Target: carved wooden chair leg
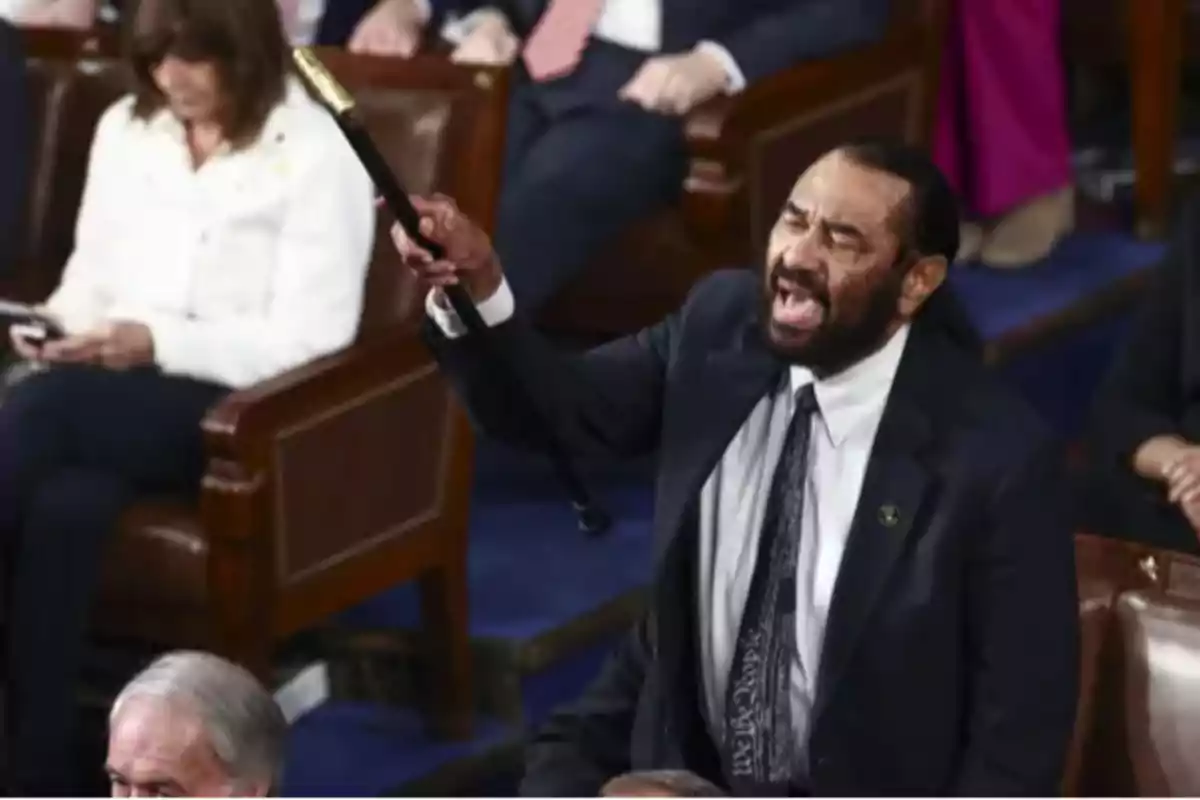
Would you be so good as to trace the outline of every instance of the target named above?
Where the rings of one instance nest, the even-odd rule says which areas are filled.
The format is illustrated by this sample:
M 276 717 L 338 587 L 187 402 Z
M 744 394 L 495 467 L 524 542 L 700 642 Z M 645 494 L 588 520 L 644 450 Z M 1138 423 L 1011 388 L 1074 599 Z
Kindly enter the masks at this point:
M 469 620 L 468 578 L 465 563 L 444 565 L 420 578 L 421 605 L 427 658 L 427 673 L 436 690 L 436 699 L 430 710 L 430 719 L 436 734 L 449 739 L 467 739 L 472 733 L 474 693 L 468 625 Z

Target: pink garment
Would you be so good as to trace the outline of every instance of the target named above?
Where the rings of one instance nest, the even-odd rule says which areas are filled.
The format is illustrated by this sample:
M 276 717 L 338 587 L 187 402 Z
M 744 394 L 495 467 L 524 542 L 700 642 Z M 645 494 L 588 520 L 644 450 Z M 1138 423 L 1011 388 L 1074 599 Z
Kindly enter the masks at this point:
M 955 0 L 945 52 L 934 145 L 934 158 L 958 191 L 968 217 L 990 217 L 1002 214 L 1027 201 L 1067 186 L 1072 180 L 1064 76 L 1059 42 L 1061 9 L 1059 0 Z

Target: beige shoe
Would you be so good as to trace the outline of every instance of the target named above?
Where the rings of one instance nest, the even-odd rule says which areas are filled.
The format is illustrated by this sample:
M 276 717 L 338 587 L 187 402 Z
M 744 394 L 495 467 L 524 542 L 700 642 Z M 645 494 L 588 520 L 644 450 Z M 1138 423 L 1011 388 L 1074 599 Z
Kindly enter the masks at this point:
M 965 222 L 960 225 L 960 243 L 956 258 L 958 262 L 974 261 L 978 258 L 984 241 L 985 231 L 981 224 L 973 222 Z
M 1013 268 L 1029 265 L 1042 259 L 1050 253 L 1060 238 L 1075 226 L 1075 196 L 1073 186 L 1033 199 L 996 219 L 985 236 L 979 259 L 988 266 L 999 268 Z

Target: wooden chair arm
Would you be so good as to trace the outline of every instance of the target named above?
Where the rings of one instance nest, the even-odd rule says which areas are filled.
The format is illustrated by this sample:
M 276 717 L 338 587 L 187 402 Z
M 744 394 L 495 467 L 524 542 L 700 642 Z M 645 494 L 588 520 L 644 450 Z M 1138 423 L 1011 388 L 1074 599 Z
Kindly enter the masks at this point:
M 257 471 L 268 468 L 271 445 L 279 433 L 289 427 L 333 415 L 341 408 L 348 408 L 357 400 L 403 382 L 406 376 L 433 370 L 432 359 L 411 326 L 400 326 L 384 334 L 295 369 L 247 389 L 232 393 L 211 409 L 202 422 L 209 459 L 229 460 Z

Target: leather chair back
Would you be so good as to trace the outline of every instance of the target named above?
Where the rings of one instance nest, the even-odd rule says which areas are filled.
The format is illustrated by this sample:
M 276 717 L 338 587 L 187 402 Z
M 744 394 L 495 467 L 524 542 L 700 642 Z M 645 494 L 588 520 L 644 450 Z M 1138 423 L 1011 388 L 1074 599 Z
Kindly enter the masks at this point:
M 1122 683 L 1113 696 L 1121 713 L 1109 731 L 1126 744 L 1118 752 L 1109 751 L 1107 761 L 1111 768 L 1107 789 L 1131 796 L 1200 796 L 1200 601 L 1173 596 L 1165 592 L 1143 591 L 1123 595 L 1117 605 L 1119 665 L 1115 671 Z
M 28 59 L 26 72 L 31 109 L 33 152 L 23 225 L 24 237 L 19 246 L 17 261 L 19 293 L 32 299 L 41 299 L 57 285 L 63 267 L 73 248 L 74 226 L 86 176 L 91 140 L 98 120 L 108 106 L 123 94 L 127 86 L 124 73 L 111 62 L 82 61 L 51 58 Z

